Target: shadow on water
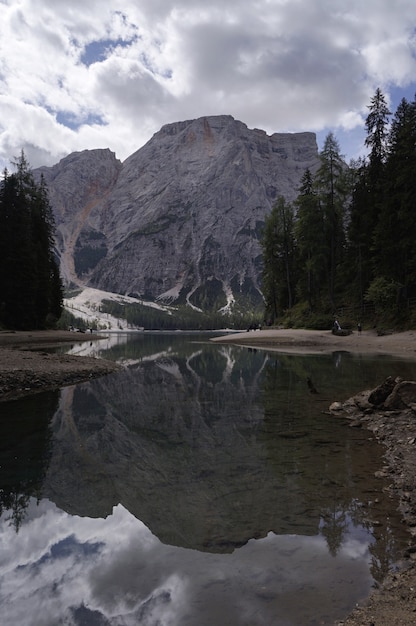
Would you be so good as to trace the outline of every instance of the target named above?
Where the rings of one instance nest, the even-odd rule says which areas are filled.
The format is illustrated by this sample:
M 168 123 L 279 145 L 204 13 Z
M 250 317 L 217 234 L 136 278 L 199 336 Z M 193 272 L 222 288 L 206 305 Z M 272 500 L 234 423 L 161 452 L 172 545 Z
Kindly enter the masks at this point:
M 340 353 L 323 356 L 296 356 L 208 343 L 206 336 L 115 335 L 103 344 L 88 347 L 126 365 L 121 372 L 71 388 L 0 405 L 1 445 L 0 451 L 1 539 L 8 548 L 0 567 L 0 583 L 7 578 L 0 600 L 10 623 L 16 623 L 18 607 L 34 615 L 40 610 L 44 624 L 98 624 L 197 624 L 330 624 L 345 615 L 393 565 L 406 541 L 398 516 L 374 472 L 382 466 L 382 448 L 369 440 L 369 433 L 349 428 L 326 412 L 330 403 L 379 384 L 387 375 L 415 378 L 416 363 L 385 357 L 369 358 Z M 20 596 L 22 585 L 31 590 L 24 602 Z M 58 594 L 59 602 L 49 601 L 51 587 Z M 309 376 L 318 393 L 310 393 Z

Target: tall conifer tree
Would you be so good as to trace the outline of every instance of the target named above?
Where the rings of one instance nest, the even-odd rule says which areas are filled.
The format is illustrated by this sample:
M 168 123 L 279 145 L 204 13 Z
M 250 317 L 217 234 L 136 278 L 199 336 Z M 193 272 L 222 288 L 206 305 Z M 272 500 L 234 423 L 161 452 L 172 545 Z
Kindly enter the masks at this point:
M 62 306 L 62 285 L 53 251 L 53 233 L 54 225 L 52 212 L 48 200 L 46 187 L 43 180 L 40 185 L 36 184 L 23 152 L 16 163 L 16 173 L 10 174 L 6 171 L 0 186 L 0 237 L 3 256 L 0 273 L 0 322 L 4 327 L 20 329 L 37 329 L 46 327 L 50 321 L 59 317 Z
M 313 176 L 308 168 L 301 180 L 298 196 L 295 203 L 296 213 L 295 234 L 298 253 L 299 278 L 297 286 L 297 293 L 300 300 L 306 300 L 312 311 L 320 301 L 322 286 L 325 282 L 326 274 L 326 244 L 324 234 L 324 218 L 320 201 L 314 185 Z
M 390 112 L 383 94 L 379 88 L 371 100 L 365 125 L 367 132 L 365 144 L 370 150 L 368 157 L 365 162 L 361 162 L 357 168 L 352 198 L 349 231 L 350 252 L 349 257 L 350 264 L 355 276 L 356 290 L 362 305 L 363 296 L 374 276 L 374 243 L 375 229 L 378 222 L 384 196 L 385 174 L 386 161 L 388 153 L 388 127 Z
M 266 303 L 266 314 L 274 321 L 283 310 L 292 307 L 294 302 L 296 278 L 295 273 L 295 259 L 294 218 L 293 207 L 281 196 L 274 206 L 270 214 L 266 219 L 263 240 L 262 240 L 264 268 L 263 275 L 263 293 Z
M 416 230 L 415 208 L 416 188 L 416 102 L 409 103 L 406 99 L 402 99 L 397 109 L 392 122 L 389 143 L 389 152 L 385 168 L 385 179 L 383 189 L 383 199 L 379 218 L 375 233 L 375 275 L 389 279 L 396 283 L 398 289 L 405 295 L 411 289 L 416 289 L 416 254 L 415 250 Z
M 326 138 L 320 156 L 321 164 L 315 178 L 315 184 L 323 212 L 324 222 L 324 232 L 326 240 L 327 278 L 327 286 L 330 305 L 334 310 L 336 303 L 337 271 L 343 256 L 345 243 L 344 220 L 348 191 L 346 173 L 346 166 L 340 154 L 339 144 L 332 132 Z

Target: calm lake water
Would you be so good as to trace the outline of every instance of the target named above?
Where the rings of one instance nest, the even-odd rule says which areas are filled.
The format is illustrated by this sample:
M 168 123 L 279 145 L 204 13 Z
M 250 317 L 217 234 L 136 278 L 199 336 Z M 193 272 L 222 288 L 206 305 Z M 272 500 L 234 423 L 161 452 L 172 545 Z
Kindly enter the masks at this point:
M 381 383 L 387 375 L 416 379 L 416 362 L 385 357 L 352 356 L 344 351 L 324 356 L 297 356 L 209 343 L 208 335 L 113 334 L 99 342 L 73 345 L 71 353 L 100 355 L 124 364 L 122 372 L 58 391 L 0 404 L 0 605 L 2 623 L 15 626 L 138 626 L 298 626 L 329 625 L 346 616 L 394 564 L 407 541 L 395 506 L 384 490 L 388 484 L 373 476 L 383 465 L 382 448 L 372 441 L 369 432 L 354 429 L 326 413 L 330 403 Z M 320 393 L 311 396 L 305 381 L 309 375 Z

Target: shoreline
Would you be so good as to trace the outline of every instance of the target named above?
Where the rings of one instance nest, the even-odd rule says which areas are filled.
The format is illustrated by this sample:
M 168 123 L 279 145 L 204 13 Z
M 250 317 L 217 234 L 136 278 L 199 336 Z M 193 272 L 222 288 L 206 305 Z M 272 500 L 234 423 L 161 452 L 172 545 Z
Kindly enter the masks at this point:
M 346 427 L 352 426 L 366 428 L 377 441 L 385 447 L 386 470 L 391 480 L 391 492 L 400 503 L 399 511 L 409 531 L 409 548 L 400 570 L 389 573 L 379 589 L 375 589 L 350 615 L 333 626 L 410 626 L 416 622 L 416 480 L 416 410 L 398 411 L 393 415 L 376 410 L 354 415 L 354 421 L 348 414 L 348 406 L 356 406 L 355 397 L 342 404 L 342 410 L 331 412 L 335 419 L 344 419 Z M 47 352 L 46 348 L 65 343 L 76 343 L 104 339 L 107 335 L 58 331 L 12 332 L 0 331 L 0 401 L 9 401 L 28 395 L 79 383 L 117 371 L 121 367 L 113 362 L 91 357 L 77 356 Z M 387 354 L 399 357 L 416 359 L 416 330 L 379 336 L 373 331 L 365 331 L 345 336 L 332 335 L 331 331 L 277 330 L 264 330 L 223 335 L 209 339 L 215 342 L 293 354 L 323 354 L 342 350 L 360 354 Z
M 297 329 L 265 329 L 265 330 L 236 333 L 217 337 L 210 339 L 216 343 L 229 343 L 246 347 L 252 347 L 288 353 L 307 354 L 322 354 L 341 350 L 354 353 L 377 354 L 388 354 L 405 358 L 411 358 L 416 360 L 416 331 L 411 330 L 383 335 L 379 336 L 375 330 L 367 330 L 360 333 L 355 331 L 345 336 L 335 335 L 329 330 L 321 331 Z
M 411 626 L 416 623 L 416 412 L 412 406 L 406 410 L 384 411 L 379 407 L 373 408 L 362 406 L 361 397 L 367 397 L 370 392 L 363 392 L 341 404 L 334 412 L 328 408 L 334 419 L 343 419 L 348 427 L 365 428 L 384 449 L 385 468 L 381 471 L 391 479 L 389 491 L 399 504 L 398 509 L 403 522 L 409 533 L 409 547 L 398 566 L 398 570 L 389 572 L 384 581 L 343 620 L 337 622 L 336 626 Z M 292 329 L 272 330 L 267 329 L 223 336 L 210 339 L 216 343 L 231 344 L 263 350 L 288 354 L 325 354 L 340 351 L 370 355 L 388 355 L 405 359 L 416 359 L 416 331 L 408 331 L 380 336 L 374 331 L 355 332 L 346 336 L 333 335 L 331 331 L 312 331 Z
M 416 623 L 416 448 L 416 405 L 413 401 L 416 397 L 416 382 L 389 377 L 374 390 L 369 390 L 359 393 L 342 403 L 334 402 L 329 408 L 329 414 L 335 419 L 343 419 L 348 427 L 365 428 L 376 442 L 384 446 L 384 466 L 374 475 L 381 478 L 388 478 L 389 483 L 387 492 L 397 504 L 397 508 L 408 535 L 408 545 L 396 565 L 397 570 L 390 570 L 379 587 L 375 588 L 367 598 L 360 602 L 350 615 L 342 621 L 338 622 L 337 626 L 362 626 L 366 625 L 383 626 L 410 626 Z
M 66 331 L 15 331 L 1 331 L 0 336 L 0 402 L 15 400 L 24 396 L 42 392 L 49 391 L 76 384 L 112 373 L 121 367 L 114 362 L 92 357 L 79 356 L 47 352 L 48 348 L 55 347 L 62 344 L 97 341 L 106 338 L 105 335 L 81 333 Z

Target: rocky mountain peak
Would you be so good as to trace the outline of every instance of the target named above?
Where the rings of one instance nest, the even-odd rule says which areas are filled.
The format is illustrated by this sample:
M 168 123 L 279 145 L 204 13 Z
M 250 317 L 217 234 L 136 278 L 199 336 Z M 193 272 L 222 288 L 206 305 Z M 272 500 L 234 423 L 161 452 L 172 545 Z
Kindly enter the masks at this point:
M 71 154 L 51 168 L 40 168 L 48 185 L 58 227 L 57 245 L 66 282 L 92 286 L 109 291 L 165 302 L 181 302 L 200 309 L 219 309 L 229 306 L 235 299 L 242 298 L 251 303 L 261 301 L 261 253 L 259 240 L 265 217 L 279 196 L 293 201 L 306 168 L 315 170 L 319 162 L 315 135 L 311 133 L 286 134 L 276 133 L 270 136 L 260 129 L 251 130 L 228 114 L 172 123 L 164 126 L 142 147 L 121 164 L 109 150 L 94 150 Z

